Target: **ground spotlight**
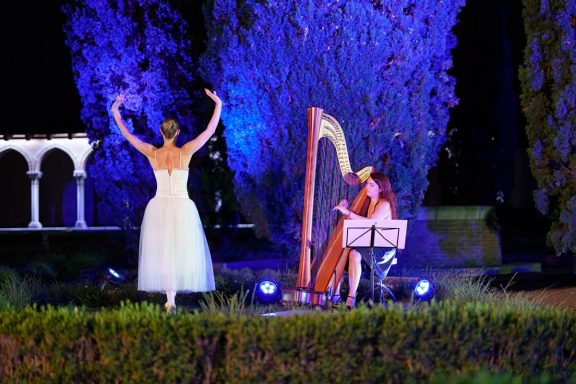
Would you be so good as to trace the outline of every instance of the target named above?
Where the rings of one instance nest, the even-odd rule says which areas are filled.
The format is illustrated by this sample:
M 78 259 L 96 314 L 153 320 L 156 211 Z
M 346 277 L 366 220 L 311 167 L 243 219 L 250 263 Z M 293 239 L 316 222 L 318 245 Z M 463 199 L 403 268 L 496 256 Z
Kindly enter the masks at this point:
M 120 283 L 126 280 L 126 278 L 121 274 L 112 268 L 108 266 L 107 271 L 107 279 L 112 282 L 116 283 Z
M 265 279 L 256 283 L 255 292 L 256 298 L 259 303 L 264 304 L 271 304 L 279 301 L 282 296 L 280 285 L 275 281 L 271 279 Z
M 434 295 L 434 286 L 429 280 L 423 279 L 418 281 L 414 288 L 414 295 L 416 299 L 423 301 L 427 301 L 431 300 Z

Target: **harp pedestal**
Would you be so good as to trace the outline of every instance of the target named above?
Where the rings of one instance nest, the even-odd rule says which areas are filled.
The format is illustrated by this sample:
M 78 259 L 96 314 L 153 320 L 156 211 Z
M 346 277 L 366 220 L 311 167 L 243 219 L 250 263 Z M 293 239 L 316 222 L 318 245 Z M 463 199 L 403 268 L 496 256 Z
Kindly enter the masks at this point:
M 283 290 L 281 302 L 282 304 L 296 303 L 313 306 L 318 306 L 326 309 L 331 302 L 332 294 L 331 290 L 323 291 L 314 291 L 313 289 L 305 288 L 289 288 Z

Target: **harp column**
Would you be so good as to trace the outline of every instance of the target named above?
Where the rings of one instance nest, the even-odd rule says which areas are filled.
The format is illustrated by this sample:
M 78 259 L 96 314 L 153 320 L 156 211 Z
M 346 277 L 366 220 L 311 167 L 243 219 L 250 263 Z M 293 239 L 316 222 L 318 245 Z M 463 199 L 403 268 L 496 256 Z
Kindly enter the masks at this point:
M 297 283 L 297 288 L 308 288 L 311 278 L 311 266 L 312 226 L 314 199 L 316 169 L 317 155 L 320 127 L 322 122 L 323 110 L 319 108 L 313 107 L 307 109 L 308 119 L 308 135 L 306 157 L 306 169 L 304 189 L 304 198 L 302 232 L 301 241 L 300 260 Z

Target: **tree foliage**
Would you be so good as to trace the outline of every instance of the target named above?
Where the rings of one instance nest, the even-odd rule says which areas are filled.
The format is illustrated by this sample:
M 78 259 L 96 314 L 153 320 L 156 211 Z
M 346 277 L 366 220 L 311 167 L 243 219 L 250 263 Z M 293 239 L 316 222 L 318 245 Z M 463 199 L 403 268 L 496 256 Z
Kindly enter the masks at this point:
M 451 31 L 464 0 L 446 2 L 402 0 L 347 1 L 343 0 L 288 0 L 283 2 L 219 0 L 208 2 L 206 10 L 207 48 L 201 62 L 202 75 L 223 94 L 225 102 L 223 117 L 230 166 L 234 172 L 234 186 L 243 213 L 257 225 L 259 234 L 284 244 L 293 244 L 300 231 L 307 129 L 306 107 L 319 106 L 337 119 L 344 128 L 353 169 L 372 164 L 390 176 L 398 198 L 400 215 L 406 217 L 415 214 L 428 185 L 427 172 L 435 163 L 444 140 L 450 110 L 457 102 L 454 92 L 454 79 L 446 72 L 453 66 L 450 51 L 457 42 Z
M 572 1 L 524 0 L 524 15 L 527 44 L 523 66 L 520 70 L 522 89 L 521 103 L 527 120 L 526 130 L 528 138 L 531 170 L 538 184 L 538 188 L 534 194 L 536 206 L 540 212 L 550 217 L 552 225 L 548 235 L 548 241 L 555 249 L 558 254 L 576 251 L 576 55 L 576 2 Z
M 185 21 L 168 3 L 158 0 L 82 0 L 78 0 L 62 7 L 68 19 L 64 29 L 71 52 L 74 76 L 81 101 L 81 118 L 85 125 L 90 141 L 97 146 L 90 170 L 99 199 L 100 223 L 119 224 L 130 226 L 139 224 L 143 209 L 153 190 L 152 173 L 146 159 L 132 148 L 122 137 L 109 112 L 110 105 L 117 94 L 123 90 L 126 96 L 124 115 L 130 128 L 145 141 L 159 143 L 159 129 L 162 118 L 167 115 L 177 116 L 184 132 L 192 125 L 190 85 L 193 79 L 190 53 L 190 42 Z

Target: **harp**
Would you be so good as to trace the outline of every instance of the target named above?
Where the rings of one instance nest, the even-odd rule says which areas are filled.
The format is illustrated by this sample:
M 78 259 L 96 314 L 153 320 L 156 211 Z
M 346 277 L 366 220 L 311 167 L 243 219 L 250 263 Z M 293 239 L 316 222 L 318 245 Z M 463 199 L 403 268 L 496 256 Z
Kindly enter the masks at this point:
M 326 306 L 336 286 L 341 279 L 350 249 L 342 248 L 343 225 L 344 217 L 330 210 L 336 204 L 330 204 L 328 213 L 334 218 L 330 228 L 323 230 L 329 234 L 326 241 L 322 241 L 322 246 L 317 246 L 313 229 L 315 206 L 315 196 L 318 202 L 318 194 L 316 190 L 317 164 L 320 140 L 325 137 L 335 150 L 339 172 L 340 183 L 349 191 L 342 195 L 350 197 L 355 196 L 349 208 L 356 212 L 361 212 L 367 196 L 365 186 L 358 192 L 358 186 L 368 178 L 374 169 L 372 166 L 367 166 L 356 172 L 352 172 L 344 133 L 337 120 L 316 107 L 307 108 L 308 118 L 308 133 L 306 157 L 306 167 L 302 224 L 302 232 L 298 276 L 295 288 L 284 290 L 282 301 L 287 302 L 297 302 L 305 304 Z M 335 168 L 336 164 L 329 164 L 328 167 Z

